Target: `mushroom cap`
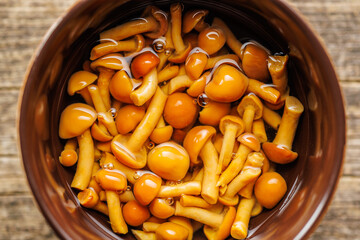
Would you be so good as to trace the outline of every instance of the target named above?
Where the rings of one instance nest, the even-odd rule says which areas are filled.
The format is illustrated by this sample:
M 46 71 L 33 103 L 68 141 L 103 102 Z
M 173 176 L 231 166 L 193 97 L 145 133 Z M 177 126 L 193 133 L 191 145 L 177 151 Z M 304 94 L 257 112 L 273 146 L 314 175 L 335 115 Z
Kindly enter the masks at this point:
M 110 53 L 112 54 L 108 54 L 94 61 L 90 64 L 91 69 L 96 70 L 97 70 L 98 67 L 104 67 L 110 69 L 117 70 L 121 70 L 123 67 L 123 57 L 121 54 L 117 53 Z
M 230 103 L 222 103 L 213 101 L 209 101 L 205 108 L 202 109 L 199 114 L 199 122 L 205 125 L 217 126 L 222 118 L 230 113 L 230 107 L 231 107 Z
M 170 62 L 179 64 L 185 62 L 186 59 L 192 48 L 191 44 L 189 43 L 187 43 L 185 49 L 181 52 L 177 52 L 175 51 L 168 59 Z
M 242 62 L 242 66 L 245 73 L 249 78 L 252 78 L 260 81 L 265 82 L 269 79 L 268 62 L 267 60 L 269 55 L 266 49 L 258 44 L 251 42 L 246 45 L 244 50 L 243 51 Z
M 236 68 L 232 66 L 227 64 L 223 64 L 216 69 L 213 76 L 212 80 L 206 85 L 205 90 L 206 95 L 211 99 L 215 101 L 222 102 L 232 102 L 236 101 L 242 97 L 246 90 L 249 82 L 248 78 Z
M 208 15 L 209 11 L 207 10 L 202 10 L 194 9 L 196 10 L 191 10 L 186 12 L 183 17 L 183 23 L 182 32 L 186 34 L 193 30 L 194 28 L 199 22 L 204 21 L 204 18 Z
M 210 73 L 210 71 L 208 71 L 204 73 L 199 79 L 195 80 L 187 90 L 187 94 L 193 97 L 197 97 L 201 94 L 204 93 L 205 88 L 206 84 L 206 80 Z
M 106 131 L 105 133 L 94 121 L 94 123 L 91 128 L 91 134 L 94 139 L 101 142 L 107 142 L 112 140 L 113 136 L 109 135 Z
M 231 206 L 225 210 L 224 217 L 223 221 L 219 227 L 215 229 L 209 226 L 205 225 L 203 231 L 204 229 L 204 233 L 209 240 L 214 240 L 225 239 L 230 235 L 231 227 L 235 219 L 236 215 L 236 211 L 235 207 Z
M 165 199 L 161 198 L 155 198 L 151 203 L 149 206 L 149 209 L 152 215 L 158 218 L 162 219 L 166 219 L 174 215 L 175 211 L 175 208 L 167 203 Z
M 219 154 L 220 154 L 223 142 L 223 139 L 224 137 L 221 133 L 217 133 L 215 137 L 214 142 L 213 141 L 214 146 Z M 236 153 L 238 150 L 239 146 L 239 142 L 235 141 L 233 150 L 231 151 L 234 153 Z
M 161 144 L 160 144 L 153 148 L 148 154 L 148 159 L 147 164 L 150 170 L 161 177 L 167 180 L 172 180 L 176 181 L 184 178 L 188 170 L 190 165 L 190 161 L 189 156 L 186 150 L 180 145 L 174 142 L 166 142 Z
M 242 144 L 243 144 L 251 149 L 256 152 L 260 151 L 261 147 L 260 145 L 260 141 L 258 139 L 254 134 L 250 133 L 244 133 L 240 135 L 237 140 Z
M 148 208 L 142 205 L 135 200 L 131 200 L 124 205 L 122 210 L 124 219 L 127 224 L 133 226 L 138 226 L 140 225 L 147 220 L 150 216 L 150 214 Z
M 131 64 L 131 71 L 133 75 L 136 79 L 143 77 L 147 74 L 154 68 L 158 65 L 160 61 L 159 57 L 152 52 L 151 51 L 147 51 L 140 54 L 134 58 Z
M 178 224 L 171 222 L 164 222 L 166 223 L 162 223 L 156 230 L 156 239 L 161 240 L 186 240 L 189 234 L 189 233 L 188 229 Z
M 173 133 L 173 127 L 169 125 L 168 125 L 164 127 L 156 128 L 154 129 L 150 136 L 150 139 L 157 144 L 158 144 L 169 141 Z
M 210 27 L 201 31 L 198 36 L 198 43 L 199 47 L 205 51 L 210 55 L 211 55 L 219 51 L 224 45 L 226 41 L 225 35 L 223 31 L 220 28 L 216 27 Z
M 151 16 L 155 18 L 159 25 L 157 30 L 152 32 L 145 33 L 144 35 L 149 38 L 154 39 L 158 38 L 162 36 L 167 32 L 168 26 L 168 17 L 167 13 L 154 6 L 150 5 L 144 11 L 142 15 L 142 17 Z
M 247 107 L 253 107 L 253 108 L 255 112 L 254 116 L 254 120 L 260 119 L 262 117 L 263 109 L 263 105 L 260 99 L 254 94 L 251 93 L 242 98 L 242 99 L 237 108 L 237 110 L 240 116 L 242 117 Z
M 135 35 L 134 39 L 137 43 L 137 50 L 136 48 L 135 52 L 139 52 L 141 50 L 145 47 L 145 38 L 140 34 L 136 34 L 138 35 Z
M 186 73 L 190 78 L 194 79 L 198 79 L 202 74 L 207 63 L 208 56 L 203 52 L 193 52 L 188 55 L 185 62 L 185 67 Z
M 192 240 L 193 238 L 193 234 L 194 230 L 191 222 L 190 219 L 184 217 L 178 216 L 171 216 L 173 217 L 169 218 L 169 221 L 180 225 L 184 227 L 189 230 L 189 235 L 187 239 L 188 240 Z
M 94 108 L 86 104 L 82 103 L 75 103 L 69 105 L 65 108 L 61 114 L 60 118 L 59 129 L 59 134 L 60 138 L 65 139 L 76 137 L 82 134 L 86 129 L 90 128 L 97 118 L 97 114 Z
M 69 167 L 75 165 L 78 159 L 78 156 L 76 151 L 72 149 L 64 149 L 61 153 L 60 157 L 59 158 L 60 163 L 64 166 Z
M 284 111 L 286 111 L 294 117 L 300 117 L 300 116 L 304 110 L 304 108 L 302 104 L 296 97 L 292 96 L 287 96 L 285 102 L 285 106 Z
M 104 190 L 117 191 L 124 191 L 127 187 L 127 181 L 126 177 L 123 172 L 120 171 L 115 169 L 101 169 L 96 172 L 95 178 L 96 180 Z
M 140 150 L 136 152 L 132 152 L 131 150 L 127 148 L 126 144 L 128 141 L 131 135 L 130 134 L 124 135 L 118 134 L 120 135 L 115 136 L 111 142 L 111 148 L 112 152 L 118 160 L 122 163 L 127 166 L 135 169 L 139 169 L 145 167 L 147 160 L 147 154 L 145 146 L 142 146 Z
M 109 85 L 109 90 L 112 96 L 117 100 L 121 102 L 128 103 L 133 103 L 133 102 L 130 97 L 130 95 L 133 90 L 133 86 L 131 80 L 128 75 L 126 71 L 122 70 L 117 72 L 116 72 L 112 78 Z
M 220 131 L 224 134 L 225 134 L 226 128 L 227 125 L 230 124 L 236 125 L 238 128 L 237 127 L 236 137 L 238 137 L 244 130 L 244 124 L 243 120 L 239 117 L 231 115 L 227 115 L 222 118 L 221 118 L 219 126 Z
M 284 147 L 285 146 L 275 144 L 275 143 L 266 142 L 262 144 L 262 148 L 267 158 L 272 161 L 279 164 L 285 164 L 289 163 L 293 161 L 297 158 L 298 154 Z
M 126 105 L 117 111 L 117 115 L 115 121 L 117 129 L 120 134 L 126 134 L 132 131 L 133 131 L 143 118 L 145 114 L 145 107 L 141 106 L 130 105 Z
M 88 208 L 93 208 L 99 201 L 99 197 L 96 191 L 92 188 L 88 188 L 78 193 L 77 197 L 80 202 L 81 205 Z
M 216 130 L 214 127 L 208 126 L 197 126 L 193 128 L 187 133 L 183 142 L 183 145 L 189 154 L 191 162 L 194 164 L 199 164 L 200 162 L 201 161 L 197 158 L 202 148 L 208 140 L 209 140 L 216 134 Z
M 72 96 L 77 92 L 83 89 L 97 80 L 98 76 L 97 75 L 87 71 L 79 71 L 74 73 L 73 73 L 70 78 L 68 84 L 67 91 L 70 96 Z
M 162 183 L 162 179 L 158 176 L 152 173 L 145 173 L 135 182 L 133 190 L 134 195 L 136 199 L 140 204 L 144 205 L 148 205 L 157 195 L 160 190 L 160 188 Z

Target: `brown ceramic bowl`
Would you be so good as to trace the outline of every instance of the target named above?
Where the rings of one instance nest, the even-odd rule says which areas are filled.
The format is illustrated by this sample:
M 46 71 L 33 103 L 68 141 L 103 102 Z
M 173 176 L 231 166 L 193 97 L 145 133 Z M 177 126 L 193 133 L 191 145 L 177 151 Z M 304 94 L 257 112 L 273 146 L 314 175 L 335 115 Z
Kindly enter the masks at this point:
M 308 237 L 314 230 L 324 215 L 333 195 L 341 173 L 344 154 L 345 138 L 345 122 L 343 101 L 336 74 L 330 59 L 319 39 L 300 14 L 282 0 L 183 0 L 185 8 L 205 8 L 211 11 L 210 17 L 219 16 L 227 22 L 240 38 L 251 38 L 263 44 L 273 52 L 285 52 L 290 54 L 289 73 L 291 94 L 297 96 L 305 106 L 305 112 L 301 117 L 293 149 L 299 153 L 299 158 L 293 163 L 279 167 L 278 171 L 284 176 L 289 187 L 285 197 L 275 208 L 252 219 L 249 228 L 248 239 L 300 239 Z M 71 101 L 65 90 L 67 80 L 72 73 L 81 67 L 101 31 L 123 21 L 139 16 L 146 5 L 153 4 L 165 9 L 169 8 L 170 0 L 156 0 L 150 1 L 88 0 L 78 2 L 55 23 L 42 42 L 30 65 L 25 79 L 23 91 L 20 97 L 19 120 L 18 125 L 22 158 L 29 183 L 40 209 L 52 227 L 61 238 L 70 239 L 135 239 L 131 235 L 119 236 L 112 232 L 106 218 L 95 212 L 81 207 L 70 184 L 74 169 L 63 168 L 57 160 L 63 144 L 58 135 L 59 116 L 64 106 Z M 205 239 L 201 232 L 196 235 L 195 239 Z

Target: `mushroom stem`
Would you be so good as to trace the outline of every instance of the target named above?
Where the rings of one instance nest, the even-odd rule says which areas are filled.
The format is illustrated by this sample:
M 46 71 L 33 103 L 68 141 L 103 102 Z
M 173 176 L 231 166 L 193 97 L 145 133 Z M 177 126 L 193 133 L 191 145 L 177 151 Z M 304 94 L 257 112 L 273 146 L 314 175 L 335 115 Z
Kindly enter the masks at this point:
M 119 52 L 134 52 L 140 50 L 141 50 L 141 48 L 145 43 L 145 41 L 142 35 L 137 35 L 131 39 L 122 41 L 113 41 L 101 43 L 95 46 L 91 51 L 90 56 L 90 60 L 94 60 L 100 57 L 110 53 Z
M 254 186 L 258 177 L 256 178 L 249 183 L 243 188 L 240 190 L 238 194 L 243 197 L 248 199 L 252 197 L 253 193 Z
M 174 197 L 178 197 L 182 195 L 182 194 L 195 195 L 199 195 L 201 192 L 201 182 L 197 181 L 188 181 L 190 182 L 186 182 L 175 185 L 167 186 L 161 186 L 160 190 L 157 196 L 157 197 L 161 198 Z
M 107 204 L 104 203 L 100 201 L 91 209 L 93 209 L 99 212 L 103 213 L 103 214 L 108 216 L 109 214 L 109 210 Z
M 288 78 L 287 74 L 287 70 L 286 66 L 288 61 L 288 55 L 284 55 L 286 56 L 269 56 L 268 59 L 268 67 L 272 80 L 273 84 L 274 84 L 276 89 L 281 93 L 281 95 L 285 94 L 287 87 Z
M 227 168 L 223 171 L 217 183 L 217 186 L 224 187 L 236 177 L 243 167 L 248 155 L 252 150 L 244 144 L 240 144 L 240 145 L 237 152 L 235 157 L 231 162 Z
M 93 138 L 92 140 L 90 129 L 86 129 L 84 133 L 77 137 L 78 142 L 79 146 L 79 156 L 78 160 L 77 167 L 74 177 L 71 184 L 71 187 L 79 190 L 83 190 L 86 189 L 90 182 L 92 173 L 92 170 L 94 162 L 94 149 Z
M 281 120 L 281 116 L 276 112 L 272 110 L 265 106 L 263 108 L 263 118 L 266 123 L 274 129 L 277 130 L 279 127 Z
M 182 8 L 180 3 L 176 3 L 178 4 L 172 4 L 170 8 L 171 17 L 172 35 L 172 39 L 176 52 L 181 52 L 185 50 L 186 48 L 181 35 L 182 28 L 181 30 L 182 23 L 182 19 L 181 21 L 182 15 L 181 17 Z
M 182 196 L 181 194 L 180 201 L 181 205 L 185 207 L 192 207 L 209 208 L 211 205 L 209 203 L 202 198 L 188 195 L 183 194 Z
M 128 233 L 128 228 L 126 223 L 123 217 L 122 212 L 120 200 L 118 195 L 115 191 L 111 191 L 107 190 L 106 195 L 107 203 L 109 211 L 109 217 L 112 229 L 115 233 L 124 234 Z
M 178 75 L 179 69 L 180 68 L 176 65 L 172 66 L 170 66 L 163 69 L 158 73 L 158 81 L 159 83 L 170 80 L 170 79 L 174 78 Z
M 118 133 L 116 125 L 111 112 L 99 112 L 98 114 L 98 118 L 99 122 L 103 124 L 105 126 L 112 136 L 116 136 Z
M 215 17 L 212 24 L 213 26 L 217 26 L 221 28 L 225 34 L 226 40 L 227 45 L 234 51 L 236 55 L 240 57 L 241 60 L 242 58 L 242 53 L 241 48 L 242 50 L 242 44 L 235 36 L 225 22 L 224 22 L 219 18 Z
M 94 86 L 93 84 L 88 86 L 88 89 L 92 99 L 92 101 L 94 105 L 95 109 L 98 113 L 101 112 L 107 112 L 107 110 L 100 94 L 99 88 L 95 85 Z
M 259 119 L 254 121 L 253 120 L 252 129 L 252 133 L 257 137 L 261 144 L 262 143 L 267 141 L 267 134 L 265 128 L 265 127 L 263 119 Z
M 291 96 L 286 99 L 284 111 L 279 128 L 279 129 L 273 142 L 274 144 L 281 145 L 285 147 L 290 150 L 292 149 L 292 145 L 296 130 L 297 129 L 298 121 L 304 109 L 304 108 L 300 101 L 296 98 L 292 96 Z
M 98 68 L 99 72 L 99 76 L 97 82 L 97 84 L 99 91 L 101 97 L 105 106 L 106 110 L 109 110 L 111 107 L 111 101 L 109 89 L 110 80 L 111 80 L 115 72 L 113 70 L 104 68 L 102 67 L 100 67 Z
M 194 81 L 190 79 L 191 78 L 187 75 L 181 75 L 173 78 L 169 81 L 169 94 L 171 94 L 175 92 L 180 89 L 185 88 L 187 88 L 191 86 Z
M 87 104 L 93 107 L 94 106 L 92 101 L 91 96 L 89 92 L 88 88 L 85 88 L 77 92 L 80 94 Z
M 160 223 L 150 222 L 144 222 L 142 226 L 142 229 L 146 232 L 155 232 L 157 228 L 161 225 Z
M 142 105 L 152 97 L 156 91 L 158 82 L 157 72 L 156 68 L 153 68 L 149 73 L 144 76 L 144 79 L 142 85 L 137 89 L 130 94 L 131 99 L 135 105 L 140 106 Z
M 156 240 L 156 234 L 153 232 L 146 232 L 139 230 L 131 229 L 132 234 L 134 235 L 137 240 Z
M 144 117 L 134 131 L 129 140 L 127 144 L 128 149 L 132 151 L 136 151 L 140 150 L 143 145 L 152 132 L 159 120 L 163 112 L 167 98 L 167 96 L 158 86 Z
M 265 101 L 274 104 L 278 103 L 278 101 L 280 98 L 280 92 L 276 89 L 273 86 L 273 85 L 263 83 L 263 82 L 254 79 L 250 79 L 249 77 L 249 82 L 248 87 L 246 91 L 248 93 L 253 93 L 264 100 Z
M 236 124 L 227 123 L 225 126 L 225 129 L 223 141 L 220 153 L 219 162 L 217 170 L 217 173 L 220 174 L 224 168 L 228 166 L 230 161 L 232 157 L 232 152 L 234 147 L 236 135 L 237 135 L 238 127 Z
M 215 228 L 221 225 L 221 224 L 223 220 L 223 215 L 221 214 L 216 213 L 206 209 L 194 207 L 184 207 L 179 203 L 181 202 L 177 201 L 175 207 L 175 216 L 181 216 L 193 219 L 194 220 L 204 224 Z
M 158 27 L 158 23 L 154 17 L 148 16 L 150 17 L 139 18 L 125 23 L 100 33 L 100 41 L 103 42 L 110 40 L 114 40 L 116 41 L 125 39 L 134 35 L 142 33 L 155 31 Z
M 252 210 L 255 204 L 255 196 L 250 199 L 242 198 L 238 206 L 234 223 L 232 224 L 231 231 L 231 236 L 236 239 L 243 239 L 247 237 L 248 226 L 250 219 Z
M 208 59 L 206 64 L 204 70 L 208 70 L 209 69 L 214 68 L 214 67 L 218 61 L 226 59 L 231 60 L 233 60 L 239 63 L 239 57 L 237 55 L 233 54 L 224 54 L 226 55 L 222 55 L 209 58 Z
M 234 198 L 235 195 L 244 187 L 253 180 L 257 178 L 260 175 L 264 157 L 261 153 L 255 152 L 256 153 L 251 153 L 249 154 L 242 170 L 239 175 L 235 178 L 229 183 L 223 198 L 228 199 Z
M 251 105 L 249 105 L 247 106 L 246 107 L 243 115 L 243 119 L 245 127 L 245 132 L 251 133 L 252 131 L 252 126 L 255 114 L 255 110 L 253 106 Z
M 219 190 L 216 186 L 217 180 L 218 182 L 219 175 L 216 171 L 218 164 L 218 155 L 216 149 L 213 144 L 211 140 L 209 139 L 205 144 L 201 150 L 199 154 L 203 162 L 204 168 L 204 173 L 202 181 L 201 195 L 204 199 L 204 200 L 210 204 L 214 204 L 218 201 Z

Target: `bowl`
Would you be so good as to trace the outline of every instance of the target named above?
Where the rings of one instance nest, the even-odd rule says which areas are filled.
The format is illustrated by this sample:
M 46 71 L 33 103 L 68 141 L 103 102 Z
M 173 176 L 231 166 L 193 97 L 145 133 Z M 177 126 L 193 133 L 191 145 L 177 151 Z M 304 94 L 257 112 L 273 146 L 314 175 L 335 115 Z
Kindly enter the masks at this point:
M 248 239 L 300 239 L 309 237 L 324 216 L 333 196 L 341 173 L 344 155 L 345 141 L 345 120 L 343 100 L 334 67 L 322 43 L 303 17 L 282 0 L 249 0 L 183 0 L 184 8 L 204 8 L 210 10 L 210 17 L 218 16 L 228 23 L 241 40 L 253 39 L 261 43 L 273 52 L 284 52 L 290 54 L 289 71 L 289 84 L 293 95 L 297 96 L 304 105 L 305 110 L 300 120 L 293 148 L 299 153 L 298 159 L 292 163 L 280 166 L 278 170 L 284 177 L 289 187 L 284 198 L 274 209 L 265 211 L 250 221 Z M 64 142 L 59 139 L 58 134 L 59 117 L 62 110 L 71 101 L 66 93 L 66 84 L 70 74 L 80 68 L 83 61 L 88 58 L 91 47 L 96 41 L 100 32 L 121 22 L 138 16 L 147 5 L 151 4 L 167 9 L 172 1 L 166 0 L 143 1 L 139 0 L 122 1 L 116 0 L 86 0 L 75 3 L 52 27 L 46 35 L 32 59 L 27 72 L 19 99 L 18 125 L 19 145 L 28 181 L 39 208 L 59 237 L 66 239 L 134 239 L 132 235 L 120 236 L 113 233 L 105 217 L 91 210 L 81 207 L 70 184 L 75 169 L 62 167 L 57 160 Z M 200 231 L 194 239 L 206 239 Z M 244 35 L 248 39 L 241 39 Z

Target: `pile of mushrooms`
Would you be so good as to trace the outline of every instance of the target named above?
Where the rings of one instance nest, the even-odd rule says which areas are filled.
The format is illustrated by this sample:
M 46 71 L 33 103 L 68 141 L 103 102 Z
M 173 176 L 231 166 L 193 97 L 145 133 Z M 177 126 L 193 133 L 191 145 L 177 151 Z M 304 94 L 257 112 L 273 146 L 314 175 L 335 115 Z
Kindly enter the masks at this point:
M 208 239 L 217 240 L 225 239 L 230 235 L 236 239 L 246 238 L 250 219 L 262 212 L 263 208 L 271 209 L 281 202 L 287 191 L 286 181 L 276 170 L 276 164 L 288 164 L 299 156 L 292 148 L 299 120 L 304 108 L 300 101 L 289 93 L 287 68 L 288 55 L 271 54 L 269 50 L 255 41 L 241 43 L 224 21 L 216 17 L 211 21 L 207 18 L 209 11 L 204 9 L 193 9 L 183 13 L 183 5 L 176 3 L 170 6 L 169 13 L 154 6 L 147 7 L 141 17 L 121 24 L 100 34 L 100 42 L 92 48 L 89 59 L 84 62 L 83 69 L 73 73 L 68 81 L 67 92 L 70 97 L 78 93 L 84 100 L 68 105 L 62 112 L 59 123 L 59 137 L 64 140 L 64 148 L 59 157 L 59 162 L 65 167 L 77 166 L 71 187 L 76 190 L 80 204 L 109 216 L 111 227 L 116 234 L 127 234 L 130 230 L 137 239 L 163 239 L 192 240 L 194 232 L 201 229 Z

